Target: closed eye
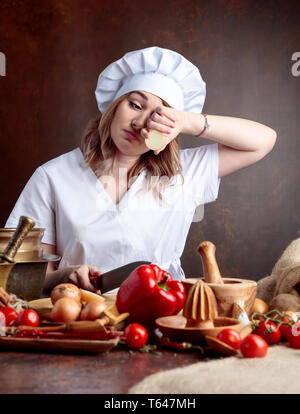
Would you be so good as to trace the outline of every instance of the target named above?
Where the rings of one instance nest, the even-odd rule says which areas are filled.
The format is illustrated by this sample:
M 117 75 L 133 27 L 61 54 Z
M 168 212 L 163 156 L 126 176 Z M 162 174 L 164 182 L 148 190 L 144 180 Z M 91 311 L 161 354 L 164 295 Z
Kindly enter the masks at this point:
M 132 101 L 129 101 L 129 105 L 135 109 L 139 110 L 143 109 L 141 107 L 136 104 Z

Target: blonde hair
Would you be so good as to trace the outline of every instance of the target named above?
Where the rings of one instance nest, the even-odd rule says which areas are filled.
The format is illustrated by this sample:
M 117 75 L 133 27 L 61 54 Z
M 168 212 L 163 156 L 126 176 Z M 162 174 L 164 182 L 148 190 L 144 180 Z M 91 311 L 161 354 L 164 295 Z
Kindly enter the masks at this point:
M 89 121 L 85 129 L 81 142 L 81 149 L 84 156 L 85 163 L 93 170 L 97 177 L 111 173 L 117 149 L 110 135 L 110 128 L 118 105 L 131 94 L 127 93 L 119 98 L 112 102 L 103 115 L 101 115 Z M 158 195 L 159 199 L 162 200 L 161 191 L 168 186 L 164 184 L 164 180 L 160 180 L 160 177 L 167 177 L 168 182 L 179 173 L 183 181 L 182 168 L 180 161 L 180 148 L 178 136 L 167 145 L 167 147 L 156 156 L 151 150 L 141 155 L 141 156 L 128 172 L 128 182 L 133 182 L 133 177 L 136 177 L 142 170 L 146 169 L 147 187 L 147 191 L 152 190 L 156 196 Z M 152 177 L 158 177 L 155 183 Z M 170 107 L 167 103 L 163 101 L 164 105 Z

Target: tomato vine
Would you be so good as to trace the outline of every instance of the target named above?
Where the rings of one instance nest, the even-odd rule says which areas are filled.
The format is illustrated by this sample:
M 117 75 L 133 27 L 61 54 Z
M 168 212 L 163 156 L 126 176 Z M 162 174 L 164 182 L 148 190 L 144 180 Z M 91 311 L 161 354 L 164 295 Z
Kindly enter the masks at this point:
M 292 326 L 296 321 L 293 320 L 291 316 L 283 311 L 281 311 L 277 309 L 273 309 L 264 314 L 259 313 L 255 312 L 252 314 L 250 318 L 252 325 L 253 330 L 257 329 L 260 321 L 258 323 L 257 321 L 257 317 L 261 317 L 265 319 L 264 320 L 265 327 L 268 333 L 272 333 L 272 329 L 268 326 L 268 322 L 272 322 L 276 324 L 279 329 L 281 325 L 286 325 L 292 327 Z M 281 320 L 285 317 L 289 318 L 289 322 Z M 273 317 L 268 315 L 274 315 L 274 313 L 277 314 L 277 317 Z

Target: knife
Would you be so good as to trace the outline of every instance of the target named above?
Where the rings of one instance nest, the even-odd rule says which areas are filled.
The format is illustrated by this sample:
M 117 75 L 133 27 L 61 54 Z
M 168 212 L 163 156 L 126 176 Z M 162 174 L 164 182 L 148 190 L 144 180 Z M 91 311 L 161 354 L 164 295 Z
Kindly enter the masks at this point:
M 112 270 L 94 278 L 89 278 L 94 287 L 101 291 L 101 294 L 107 292 L 116 288 L 120 287 L 121 283 L 128 277 L 133 270 L 142 265 L 148 265 L 152 262 L 142 261 L 135 261 L 137 262 L 132 262 L 121 267 Z

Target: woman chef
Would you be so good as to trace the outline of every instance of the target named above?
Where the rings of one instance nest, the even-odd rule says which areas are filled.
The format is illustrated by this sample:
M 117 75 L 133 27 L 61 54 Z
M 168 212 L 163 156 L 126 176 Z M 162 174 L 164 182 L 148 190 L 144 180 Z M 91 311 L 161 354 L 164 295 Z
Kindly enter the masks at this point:
M 174 279 L 181 280 L 185 277 L 180 260 L 196 208 L 216 200 L 221 178 L 260 160 L 271 151 L 276 140 L 276 132 L 269 127 L 253 121 L 232 117 L 201 114 L 206 92 L 206 85 L 196 67 L 181 55 L 173 51 L 156 47 L 151 47 L 128 53 L 105 69 L 99 76 L 96 91 L 96 98 L 100 113 L 98 118 L 90 122 L 83 137 L 81 146 L 50 161 L 37 168 L 25 187 L 7 221 L 5 226 L 15 228 L 21 215 L 30 216 L 36 223 L 36 227 L 45 228 L 43 243 L 44 253 L 53 253 L 62 257 L 57 270 L 53 263 L 49 263 L 43 291 L 48 294 L 55 285 L 65 282 L 71 282 L 85 289 L 98 292 L 90 281 L 93 277 L 131 262 L 143 260 L 158 264 L 163 269 L 170 272 Z M 203 137 L 215 142 L 194 148 L 180 149 L 178 138 L 180 133 Z M 152 131 L 160 131 L 164 139 L 161 149 L 153 150 L 146 145 Z

